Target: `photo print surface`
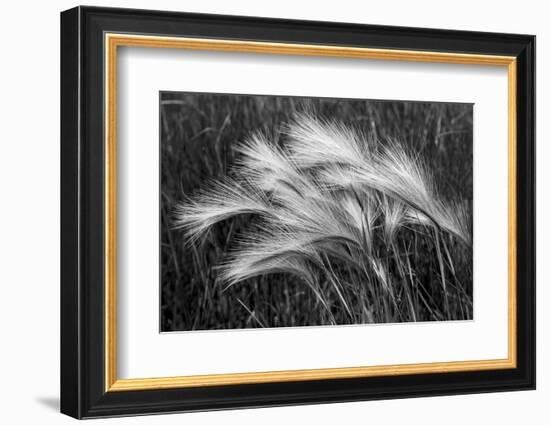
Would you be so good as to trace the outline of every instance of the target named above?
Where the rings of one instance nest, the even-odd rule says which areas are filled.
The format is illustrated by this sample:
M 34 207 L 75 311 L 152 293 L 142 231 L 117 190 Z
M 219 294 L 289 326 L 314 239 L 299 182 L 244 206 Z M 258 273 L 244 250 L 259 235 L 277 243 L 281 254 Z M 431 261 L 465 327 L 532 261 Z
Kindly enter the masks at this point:
M 161 194 L 160 198 L 161 234 L 160 306 L 161 332 L 176 331 L 369 324 L 473 319 L 473 221 L 473 108 L 471 104 L 176 92 L 160 92 Z

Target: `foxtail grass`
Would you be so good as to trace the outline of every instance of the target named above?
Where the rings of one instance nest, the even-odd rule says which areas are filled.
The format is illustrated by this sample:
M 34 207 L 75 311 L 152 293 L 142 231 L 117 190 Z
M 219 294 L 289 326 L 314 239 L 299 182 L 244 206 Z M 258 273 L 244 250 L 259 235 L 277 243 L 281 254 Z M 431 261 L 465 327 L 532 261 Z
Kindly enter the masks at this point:
M 241 233 L 217 269 L 218 278 L 226 288 L 243 283 L 252 278 L 276 273 L 292 275 L 308 288 L 331 325 L 336 310 L 344 312 L 348 323 L 416 321 L 421 308 L 429 310 L 433 320 L 471 319 L 471 298 L 454 272 L 457 261 L 471 267 L 471 213 L 462 199 L 443 199 L 427 163 L 396 141 L 381 141 L 349 126 L 301 113 L 286 127 L 283 144 L 275 143 L 262 133 L 255 133 L 236 147 L 239 157 L 224 179 L 213 181 L 177 206 L 173 225 L 183 231 L 189 244 L 198 244 L 214 225 L 241 216 L 248 216 L 248 228 Z M 429 252 L 430 281 L 420 281 L 415 270 L 419 245 Z

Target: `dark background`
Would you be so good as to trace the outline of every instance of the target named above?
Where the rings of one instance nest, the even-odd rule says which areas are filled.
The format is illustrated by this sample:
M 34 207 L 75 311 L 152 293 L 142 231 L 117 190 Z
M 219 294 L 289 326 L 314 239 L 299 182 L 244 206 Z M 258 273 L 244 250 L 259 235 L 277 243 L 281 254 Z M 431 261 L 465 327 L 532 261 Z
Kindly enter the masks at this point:
M 309 98 L 160 92 L 161 127 L 161 331 L 319 325 L 327 324 L 315 311 L 314 298 L 308 288 L 290 275 L 271 275 L 252 279 L 235 285 L 225 291 L 217 281 L 214 266 L 218 264 L 231 244 L 232 239 L 246 224 L 246 219 L 238 218 L 215 226 L 200 246 L 185 245 L 183 232 L 172 228 L 174 207 L 208 181 L 225 175 L 235 156 L 234 146 L 256 130 L 263 130 L 276 144 L 281 142 L 281 126 L 290 121 L 295 112 L 308 111 L 329 119 L 335 119 L 366 131 L 381 140 L 396 139 L 407 146 L 429 165 L 443 199 L 468 199 L 471 207 L 473 170 L 472 159 L 472 105 L 466 104 Z M 435 309 L 442 299 L 431 276 L 433 253 L 429 251 L 415 255 L 415 269 Z M 462 259 L 465 266 L 457 269 L 470 297 L 472 293 L 471 252 L 470 260 Z M 438 316 L 424 310 L 418 320 L 439 320 Z

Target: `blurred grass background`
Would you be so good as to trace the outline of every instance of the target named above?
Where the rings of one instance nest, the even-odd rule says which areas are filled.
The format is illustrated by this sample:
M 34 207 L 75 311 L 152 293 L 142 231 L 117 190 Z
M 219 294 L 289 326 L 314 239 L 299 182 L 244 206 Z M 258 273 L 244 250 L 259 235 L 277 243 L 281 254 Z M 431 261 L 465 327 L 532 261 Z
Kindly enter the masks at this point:
M 380 140 L 394 139 L 406 145 L 428 164 L 434 175 L 442 198 L 469 200 L 471 212 L 473 194 L 472 105 L 466 104 L 312 98 L 160 92 L 161 121 L 161 331 L 321 325 L 327 323 L 315 307 L 315 300 L 307 287 L 293 277 L 285 275 L 264 276 L 235 285 L 225 291 L 217 283 L 215 265 L 220 262 L 237 234 L 247 224 L 245 219 L 239 218 L 217 225 L 200 246 L 185 246 L 182 232 L 171 228 L 172 214 L 176 203 L 191 195 L 208 181 L 225 175 L 235 156 L 234 145 L 260 129 L 276 143 L 281 143 L 281 131 L 284 124 L 289 122 L 295 112 L 309 111 L 320 117 L 337 120 L 370 133 Z M 418 320 L 440 320 L 436 313 L 442 300 L 438 279 L 433 277 L 432 246 L 418 246 L 413 256 L 416 278 L 422 286 L 432 311 L 424 309 Z M 471 253 L 462 253 L 457 273 L 470 299 L 472 294 L 472 272 Z M 333 311 L 338 323 L 346 323 L 339 311 Z M 470 310 L 463 319 L 473 317 Z

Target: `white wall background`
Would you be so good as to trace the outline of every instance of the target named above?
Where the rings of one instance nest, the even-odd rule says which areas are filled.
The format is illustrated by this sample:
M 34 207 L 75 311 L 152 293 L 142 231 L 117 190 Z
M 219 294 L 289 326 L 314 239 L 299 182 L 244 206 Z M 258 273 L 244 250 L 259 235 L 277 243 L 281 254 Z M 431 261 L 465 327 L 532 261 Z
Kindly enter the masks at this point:
M 0 183 L 1 187 L 0 230 L 0 327 L 0 422 L 8 424 L 29 423 L 69 423 L 71 419 L 58 414 L 59 348 L 59 32 L 59 12 L 79 3 L 56 0 L 47 2 L 10 2 L 3 5 L 0 21 L 1 42 L 0 57 Z M 550 227 L 546 218 L 550 215 L 550 196 L 545 183 L 550 180 L 550 147 L 547 142 L 550 135 L 545 118 L 549 115 L 550 31 L 544 1 L 484 1 L 462 0 L 444 4 L 440 1 L 407 1 L 361 2 L 350 0 L 334 2 L 283 0 L 266 2 L 250 0 L 213 0 L 99 1 L 95 5 L 145 8 L 259 16 L 487 31 L 529 33 L 537 35 L 538 177 L 538 389 L 534 392 L 507 393 L 293 407 L 115 419 L 108 423 L 143 424 L 147 423 L 236 424 L 300 422 L 325 423 L 351 422 L 461 425 L 488 422 L 501 424 L 532 423 L 549 423 L 550 415 L 547 404 L 550 399 L 550 314 L 546 306 L 550 291 L 546 285 L 550 277 L 549 256 Z

